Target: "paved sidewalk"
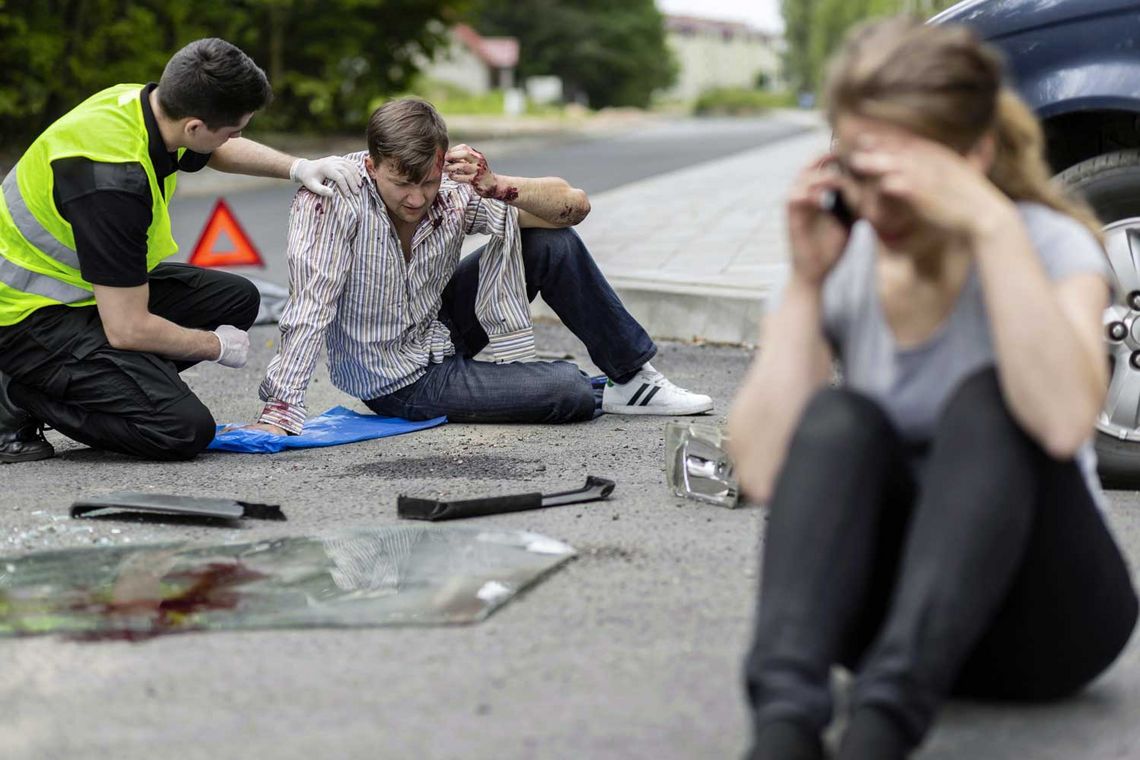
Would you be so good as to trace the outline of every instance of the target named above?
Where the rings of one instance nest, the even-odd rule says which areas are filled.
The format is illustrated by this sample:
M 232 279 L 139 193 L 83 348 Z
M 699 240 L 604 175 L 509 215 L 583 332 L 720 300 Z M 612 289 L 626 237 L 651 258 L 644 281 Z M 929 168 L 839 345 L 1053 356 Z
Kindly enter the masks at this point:
M 605 273 L 631 311 L 654 337 L 734 343 L 754 343 L 767 296 L 785 278 L 787 251 L 783 203 L 789 185 L 802 166 L 827 148 L 829 134 L 815 114 L 798 114 L 812 130 L 735 156 L 640 181 L 593 197 L 591 215 L 577 228 Z

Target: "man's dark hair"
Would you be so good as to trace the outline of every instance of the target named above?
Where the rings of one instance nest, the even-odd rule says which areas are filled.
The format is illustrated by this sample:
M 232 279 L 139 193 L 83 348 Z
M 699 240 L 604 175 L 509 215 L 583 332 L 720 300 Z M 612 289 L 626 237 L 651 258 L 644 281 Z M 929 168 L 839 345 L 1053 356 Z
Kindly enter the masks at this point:
M 370 117 L 366 133 L 368 152 L 373 162 L 378 165 L 385 159 L 393 159 L 400 174 L 417 183 L 427 176 L 437 161 L 439 151 L 446 152 L 450 144 L 446 125 L 436 109 L 428 102 L 416 99 L 408 98 L 390 101 L 378 108 Z
M 165 67 L 159 83 L 158 98 L 162 110 L 167 117 L 176 120 L 188 117 L 201 119 L 211 131 L 239 124 L 243 116 L 264 109 L 272 99 L 272 91 L 264 71 L 247 55 L 234 45 L 217 38 L 204 38 L 190 43 L 174 54 Z

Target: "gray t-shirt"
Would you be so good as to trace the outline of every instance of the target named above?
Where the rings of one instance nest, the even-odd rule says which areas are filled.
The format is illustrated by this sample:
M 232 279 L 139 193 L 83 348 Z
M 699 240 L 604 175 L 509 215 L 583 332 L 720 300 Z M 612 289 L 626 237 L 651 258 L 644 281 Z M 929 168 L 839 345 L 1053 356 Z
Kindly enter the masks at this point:
M 857 223 L 844 255 L 826 280 L 823 292 L 824 332 L 842 366 L 845 385 L 874 399 L 883 407 L 907 442 L 922 443 L 930 439 L 944 405 L 963 379 L 981 369 L 995 364 L 994 350 L 978 273 L 973 267 L 949 317 L 926 342 L 906 349 L 897 348 L 880 303 L 875 278 L 876 238 L 868 222 Z M 1075 219 L 1039 204 L 1021 203 L 1017 205 L 1034 246 L 1051 281 L 1083 273 L 1099 274 L 1111 283 L 1111 271 L 1105 253 L 1093 235 Z M 1096 464 L 1090 442 L 1077 458 L 1085 469 Z
M 824 332 L 842 366 L 845 385 L 875 399 L 886 411 L 907 441 L 928 441 L 948 397 L 966 377 L 996 361 L 978 271 L 973 267 L 950 315 L 931 338 L 916 346 L 898 350 L 879 301 L 875 277 L 876 245 L 871 225 L 863 221 L 855 226 L 847 250 L 824 284 L 823 296 Z M 1111 272 L 1104 252 L 1090 232 L 1074 219 L 1041 205 L 1024 203 L 1018 205 L 1030 236 L 1050 279 L 1059 280 L 1080 273 L 1098 273 L 1110 281 Z

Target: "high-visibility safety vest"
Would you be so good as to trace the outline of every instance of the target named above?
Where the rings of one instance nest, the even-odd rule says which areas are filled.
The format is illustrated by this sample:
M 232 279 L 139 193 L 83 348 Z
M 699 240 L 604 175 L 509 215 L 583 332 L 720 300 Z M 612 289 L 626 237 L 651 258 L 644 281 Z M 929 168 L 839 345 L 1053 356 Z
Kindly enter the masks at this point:
M 0 327 L 20 322 L 35 310 L 50 305 L 87 306 L 95 303 L 92 286 L 81 277 L 72 226 L 60 214 L 53 197 L 54 180 L 52 162 L 63 158 L 82 157 L 102 163 L 139 163 L 146 172 L 152 200 L 152 218 L 148 233 L 147 271 L 178 250 L 173 238 L 167 204 L 176 187 L 176 172 L 169 175 L 160 187 L 149 154 L 149 139 L 140 101 L 141 84 L 121 84 L 97 93 L 52 124 L 36 139 L 3 180 L 0 201 Z

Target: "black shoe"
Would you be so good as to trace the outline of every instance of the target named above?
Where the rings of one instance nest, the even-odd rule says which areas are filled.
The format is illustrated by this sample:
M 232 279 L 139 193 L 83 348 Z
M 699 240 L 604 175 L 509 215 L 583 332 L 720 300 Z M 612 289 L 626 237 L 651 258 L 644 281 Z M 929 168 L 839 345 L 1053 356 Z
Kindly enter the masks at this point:
M 55 453 L 54 447 L 47 441 L 44 435 L 42 425 L 33 423 L 23 426 L 13 432 L 0 431 L 0 463 L 4 464 L 42 460 L 53 457 Z
M 850 720 L 837 755 L 837 760 L 904 760 L 910 756 L 912 743 L 904 732 L 902 726 L 884 712 L 872 707 L 863 707 L 855 710 Z
M 823 760 L 824 752 L 820 738 L 806 727 L 791 721 L 778 720 L 762 725 L 755 733 L 753 745 L 746 760 Z

